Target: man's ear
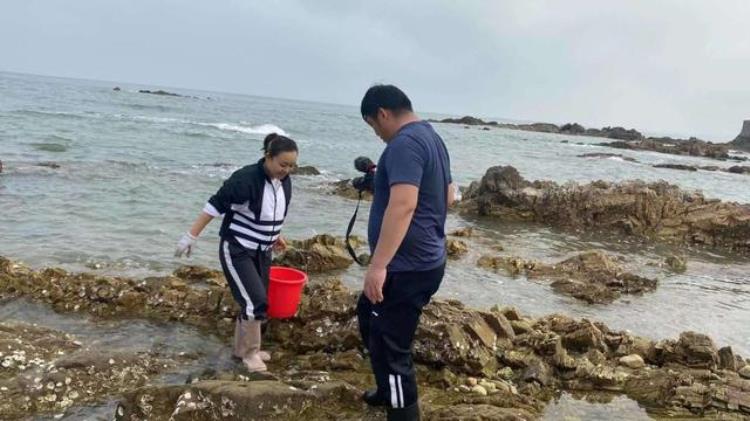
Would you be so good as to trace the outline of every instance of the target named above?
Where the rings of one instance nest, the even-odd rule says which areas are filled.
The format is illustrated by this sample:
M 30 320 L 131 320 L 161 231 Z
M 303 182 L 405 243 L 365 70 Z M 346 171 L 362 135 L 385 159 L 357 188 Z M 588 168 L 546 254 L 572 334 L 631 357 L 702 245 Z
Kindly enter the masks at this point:
M 390 117 L 389 113 L 386 109 L 382 108 L 378 108 L 377 117 L 379 118 L 379 122 L 382 121 L 386 120 Z

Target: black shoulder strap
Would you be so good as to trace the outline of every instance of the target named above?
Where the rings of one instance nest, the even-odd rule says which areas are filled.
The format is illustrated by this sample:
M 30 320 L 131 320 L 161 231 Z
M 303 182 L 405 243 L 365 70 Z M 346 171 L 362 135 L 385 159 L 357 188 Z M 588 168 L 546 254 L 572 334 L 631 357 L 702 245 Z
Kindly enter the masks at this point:
M 362 198 L 362 191 L 360 191 L 358 201 L 356 206 L 355 211 L 351 218 L 347 228 L 345 240 L 347 250 L 350 255 L 355 262 L 361 266 L 366 266 L 357 256 L 353 248 L 350 243 L 350 235 L 357 217 Z

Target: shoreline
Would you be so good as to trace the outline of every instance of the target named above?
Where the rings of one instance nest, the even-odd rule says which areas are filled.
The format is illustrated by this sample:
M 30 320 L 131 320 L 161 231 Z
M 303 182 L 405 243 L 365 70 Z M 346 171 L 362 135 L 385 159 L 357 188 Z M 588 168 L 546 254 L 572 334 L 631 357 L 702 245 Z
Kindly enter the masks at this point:
M 551 123 L 537 123 L 523 124 L 501 123 L 494 121 L 487 121 L 471 116 L 466 116 L 459 118 L 446 118 L 441 120 L 427 119 L 430 123 L 459 124 L 466 126 L 484 126 L 485 131 L 491 128 L 500 128 L 512 130 L 547 133 L 563 135 L 582 136 L 610 139 L 614 141 L 607 143 L 601 143 L 596 145 L 621 149 L 650 151 L 675 155 L 703 157 L 720 160 L 747 161 L 748 157 L 730 155 L 730 149 L 735 148 L 743 152 L 750 152 L 750 147 L 746 146 L 744 141 L 738 141 L 741 137 L 726 143 L 715 143 L 692 137 L 688 139 L 683 139 L 667 137 L 647 137 L 637 130 L 620 127 L 586 128 L 577 123 L 568 123 L 561 126 Z
M 655 416 L 667 414 L 689 416 L 700 414 L 737 419 L 750 415 L 750 362 L 734 354 L 729 346 L 719 349 L 709 337 L 690 331 L 676 339 L 651 340 L 611 330 L 602 323 L 556 315 L 530 318 L 509 307 L 474 310 L 455 300 L 434 300 L 425 310 L 414 347 L 425 414 L 432 419 L 470 419 L 478 408 L 493 419 L 539 419 L 549 401 L 563 391 L 611 394 L 633 398 Z M 222 397 L 234 401 L 234 408 L 249 408 L 249 402 L 285 402 L 291 396 L 292 401 L 278 415 L 280 420 L 306 414 L 309 419 L 323 419 L 334 414 L 362 418 L 367 410 L 355 398 L 371 381 L 365 354 L 361 351 L 355 317 L 356 295 L 332 276 L 314 275 L 305 290 L 297 317 L 286 321 L 271 320 L 266 340 L 275 358 L 271 365 L 271 376 L 253 377 L 231 369 L 196 373 L 187 384 L 141 386 L 134 383 L 115 385 L 105 393 L 125 394 L 118 407 L 117 419 L 149 414 L 153 420 L 167 419 L 188 401 L 198 403 L 190 413 L 200 419 L 210 419 L 211 408 L 221 407 Z M 33 271 L 0 258 L 0 297 L 23 297 L 49 305 L 57 312 L 83 314 L 98 320 L 144 319 L 171 324 L 183 324 L 214 333 L 227 343 L 231 338 L 234 304 L 226 288 L 217 281 L 218 272 L 197 268 L 177 272 L 172 276 L 144 280 L 105 277 L 89 274 L 70 274 L 55 268 Z M 148 369 L 154 364 L 174 364 L 178 358 L 167 355 L 149 355 L 136 366 L 124 355 L 120 369 Z M 64 366 L 75 380 L 81 376 L 72 362 Z M 303 409 L 325 402 L 327 406 L 317 410 Z M 73 408 L 78 400 L 66 392 L 68 398 Z M 151 401 L 148 412 L 138 402 Z M 55 361 L 55 357 L 43 353 L 41 359 Z M 41 344 L 32 333 L 28 343 Z M 76 352 L 66 360 L 78 361 Z M 263 410 L 257 416 L 271 415 Z M 100 369 L 109 374 L 106 364 Z

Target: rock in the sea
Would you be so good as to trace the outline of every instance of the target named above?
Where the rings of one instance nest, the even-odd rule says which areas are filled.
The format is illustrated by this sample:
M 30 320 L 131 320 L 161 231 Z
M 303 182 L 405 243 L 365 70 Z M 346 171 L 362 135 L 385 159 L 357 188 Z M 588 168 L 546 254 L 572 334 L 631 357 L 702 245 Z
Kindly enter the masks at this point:
M 467 253 L 468 253 L 468 245 L 464 242 L 458 239 L 454 239 L 448 238 L 450 239 L 446 239 L 446 248 L 448 256 L 452 258 L 459 258 Z
M 684 257 L 679 256 L 675 255 L 670 255 L 665 259 L 665 263 L 672 271 L 680 273 L 687 271 L 687 263 Z
M 581 125 L 577 123 L 567 123 L 560 127 L 559 132 L 563 134 L 580 135 L 585 134 L 585 128 Z
M 350 199 L 357 200 L 360 196 L 360 192 L 352 186 L 352 180 L 348 179 L 331 183 L 331 193 L 337 195 Z M 369 191 L 363 191 L 361 196 L 363 200 L 371 201 L 373 196 Z
M 726 170 L 730 173 L 741 174 L 750 174 L 750 166 L 733 166 L 729 168 Z
M 636 354 L 625 356 L 620 358 L 619 361 L 620 364 L 633 369 L 637 369 L 645 367 L 645 363 L 642 357 Z
M 692 171 L 694 172 L 698 170 L 699 169 L 694 166 L 687 165 L 681 164 L 656 164 L 652 166 L 655 168 L 662 168 L 680 170 L 688 171 Z
M 121 88 L 118 86 L 117 86 L 113 88 L 113 91 L 121 91 Z
M 729 155 L 729 149 L 727 144 L 716 144 L 695 138 L 686 139 L 673 139 L 668 137 L 658 138 L 647 138 L 637 137 L 630 139 L 624 139 L 620 141 L 599 144 L 599 146 L 606 146 L 620 149 L 643 150 L 676 155 L 682 155 L 697 156 L 724 160 L 729 159 L 743 160 L 744 159 Z
M 750 151 L 750 120 L 746 120 L 743 122 L 743 126 L 740 133 L 730 144 L 733 148 L 746 151 Z
M 553 280 L 552 287 L 557 291 L 591 303 L 608 303 L 613 301 L 623 294 L 638 294 L 656 289 L 657 280 L 643 277 L 627 272 L 611 257 L 600 251 L 592 251 L 583 253 L 552 265 L 511 257 L 500 257 L 482 256 L 477 263 L 481 267 L 496 269 L 504 269 L 512 276 L 524 274 L 529 278 L 540 278 Z
M 165 96 L 181 97 L 182 95 L 162 90 L 151 91 L 149 90 L 138 90 L 139 93 L 156 95 Z
M 312 166 L 298 166 L 300 167 L 295 167 L 295 168 L 292 172 L 292 174 L 297 175 L 320 175 L 321 173 L 316 167 Z
M 463 237 L 472 237 L 473 235 L 473 228 L 471 227 L 464 227 L 455 230 L 449 233 L 450 236 Z
M 701 245 L 727 249 L 743 255 L 750 255 L 750 205 L 725 202 L 707 199 L 700 193 L 682 191 L 678 187 L 664 182 L 646 183 L 639 181 L 613 183 L 598 181 L 582 185 L 573 183 L 562 185 L 548 181 L 530 182 L 522 178 L 515 168 L 507 166 L 491 167 L 480 181 L 472 183 L 464 193 L 462 201 L 458 205 L 460 212 L 494 217 L 502 220 L 539 222 L 555 226 L 576 229 L 600 229 L 662 242 L 687 245 Z

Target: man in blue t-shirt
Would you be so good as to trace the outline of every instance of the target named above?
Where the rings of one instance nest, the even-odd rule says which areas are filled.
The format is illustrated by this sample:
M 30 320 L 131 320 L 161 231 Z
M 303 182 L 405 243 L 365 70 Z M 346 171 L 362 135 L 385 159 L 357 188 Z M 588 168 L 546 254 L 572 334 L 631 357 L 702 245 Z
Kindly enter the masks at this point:
M 388 420 L 419 420 L 417 386 L 411 352 L 411 347 L 422 309 L 438 289 L 444 275 L 446 258 L 444 229 L 447 211 L 454 197 L 448 152 L 443 141 L 429 123 L 420 120 L 413 111 L 409 98 L 397 87 L 390 85 L 375 85 L 367 91 L 361 103 L 361 116 L 387 145 L 379 160 L 374 182 L 374 195 L 368 227 L 368 238 L 372 256 L 357 307 L 360 330 L 365 347 L 369 350 L 372 367 L 378 388 L 364 393 L 363 399 L 371 406 L 388 406 Z

